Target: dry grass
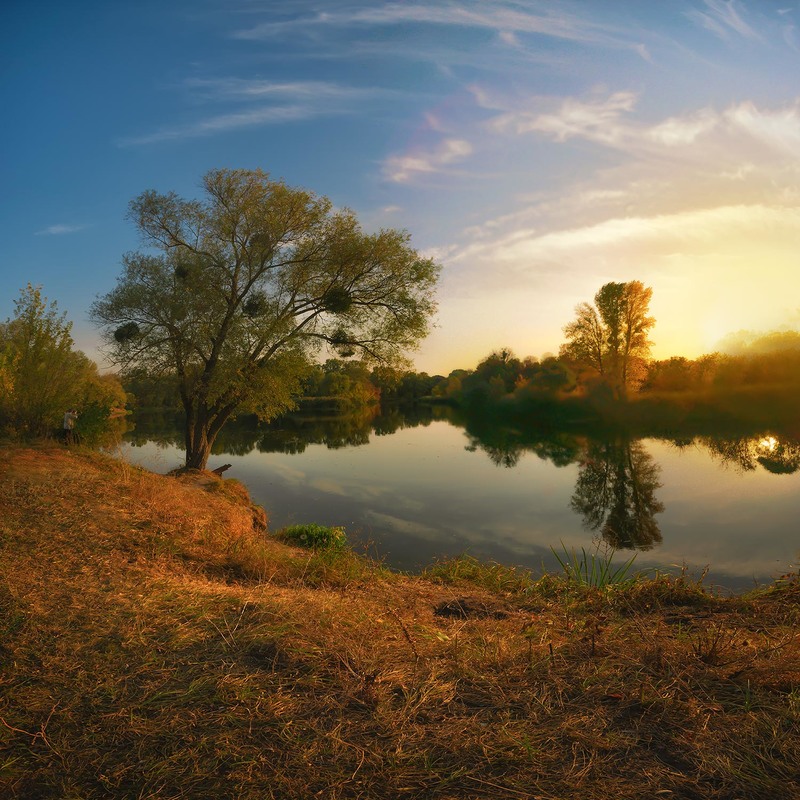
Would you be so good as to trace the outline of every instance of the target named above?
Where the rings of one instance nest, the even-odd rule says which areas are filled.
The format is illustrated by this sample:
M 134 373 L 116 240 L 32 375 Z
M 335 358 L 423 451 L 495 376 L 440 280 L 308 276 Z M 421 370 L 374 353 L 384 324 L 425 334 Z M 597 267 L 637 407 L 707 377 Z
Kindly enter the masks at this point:
M 686 580 L 661 578 L 618 590 L 596 591 L 479 564 L 437 565 L 426 578 L 397 576 L 350 554 L 314 554 L 277 544 L 253 527 L 253 508 L 235 483 L 157 477 L 95 454 L 46 448 L 3 450 L 0 478 L 0 796 L 22 798 L 531 798 L 767 799 L 800 797 L 800 640 L 800 585 L 795 577 L 750 598 L 714 598 Z

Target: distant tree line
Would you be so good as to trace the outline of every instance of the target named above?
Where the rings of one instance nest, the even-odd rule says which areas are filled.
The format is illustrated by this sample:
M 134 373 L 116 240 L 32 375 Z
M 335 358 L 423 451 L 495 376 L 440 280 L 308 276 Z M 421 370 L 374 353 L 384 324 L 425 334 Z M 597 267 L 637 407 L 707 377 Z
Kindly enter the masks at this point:
M 224 428 L 215 442 L 212 454 L 246 455 L 251 452 L 298 454 L 304 452 L 309 445 L 320 444 L 331 450 L 368 444 L 373 436 L 391 435 L 402 429 L 431 425 L 432 419 L 451 413 L 449 409 L 425 405 L 383 407 L 372 405 L 343 414 L 289 414 L 268 423 L 255 423 L 252 417 L 239 417 Z M 143 445 L 150 441 L 181 447 L 183 434 L 170 415 L 148 414 L 138 419 L 135 428 L 125 436 L 129 442 Z
M 767 422 L 792 416 L 800 383 L 800 333 L 784 332 L 751 337 L 737 355 L 714 353 L 694 359 L 679 357 L 657 360 L 651 359 L 649 333 L 656 321 L 648 314 L 652 291 L 637 281 L 604 284 L 594 297 L 594 302 L 577 305 L 574 319 L 564 327 L 565 340 L 557 356 L 519 358 L 508 348 L 497 349 L 482 360 L 474 370 L 455 369 L 432 389 L 435 396 L 463 408 L 555 422 L 645 422 L 673 428 L 686 423 L 718 422 L 723 419 Z
M 431 396 L 434 387 L 442 380 L 443 376 L 430 376 L 426 373 L 396 368 L 386 365 L 372 366 L 360 361 L 348 361 L 340 359 L 328 359 L 324 364 L 313 366 L 303 379 L 301 402 L 319 404 L 327 401 L 340 408 L 348 408 L 379 404 L 412 404 Z
M 407 405 L 431 398 L 435 388 L 444 380 L 443 376 L 431 376 L 426 373 L 383 365 L 375 366 L 362 361 L 331 358 L 320 364 L 309 364 L 303 368 L 299 382 L 297 400 L 299 408 L 347 413 L 373 406 Z M 136 371 L 125 381 L 125 388 L 133 396 L 135 407 L 139 409 L 179 411 L 178 378 L 171 374 L 152 376 Z

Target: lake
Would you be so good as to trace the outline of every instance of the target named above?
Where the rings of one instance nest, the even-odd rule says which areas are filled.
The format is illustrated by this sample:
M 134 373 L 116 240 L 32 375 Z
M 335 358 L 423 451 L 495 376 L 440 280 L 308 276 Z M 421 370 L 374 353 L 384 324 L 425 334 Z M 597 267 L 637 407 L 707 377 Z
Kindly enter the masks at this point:
M 351 543 L 397 569 L 418 570 L 440 558 L 463 554 L 539 570 L 558 568 L 550 548 L 608 546 L 625 553 L 637 552 L 636 568 L 680 569 L 683 565 L 696 577 L 708 565 L 707 583 L 737 592 L 796 569 L 800 547 L 800 441 L 777 431 L 760 431 L 742 435 L 634 439 L 619 434 L 602 436 L 526 431 L 462 419 L 447 409 L 422 409 L 412 412 L 367 413 L 327 419 L 290 416 L 268 426 L 239 420 L 224 429 L 208 467 L 233 464 L 226 475 L 245 482 L 254 500 L 266 508 L 272 530 L 291 524 L 312 522 L 345 527 Z M 181 433 L 170 421 L 141 417 L 123 448 L 126 459 L 160 473 L 182 464 Z

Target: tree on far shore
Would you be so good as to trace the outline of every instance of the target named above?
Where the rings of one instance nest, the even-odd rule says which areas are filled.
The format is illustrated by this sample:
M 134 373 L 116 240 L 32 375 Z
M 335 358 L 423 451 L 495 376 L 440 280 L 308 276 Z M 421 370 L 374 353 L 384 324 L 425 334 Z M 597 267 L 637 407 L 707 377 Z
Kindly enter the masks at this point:
M 117 362 L 126 368 L 144 368 L 151 374 L 175 374 L 185 415 L 186 467 L 204 469 L 214 441 L 225 423 L 239 412 L 250 411 L 266 420 L 291 406 L 312 353 L 322 346 L 344 358 L 356 355 L 367 361 L 396 363 L 426 335 L 435 306 L 433 297 L 440 266 L 410 248 L 408 233 L 391 229 L 365 235 L 352 211 L 334 209 L 327 198 L 274 181 L 264 171 L 215 170 L 203 176 L 204 201 L 147 191 L 131 202 L 129 215 L 155 254 L 137 252 L 126 255 L 117 287 L 95 303 L 92 312 Z
M 576 307 L 576 319 L 563 328 L 567 341 L 560 349 L 560 356 L 580 366 L 593 370 L 610 385 L 617 396 L 623 396 L 644 377 L 642 366 L 649 356 L 651 344 L 648 335 L 656 320 L 648 315 L 653 290 L 637 280 L 624 283 L 607 283 L 595 294 L 594 305 L 582 303 Z

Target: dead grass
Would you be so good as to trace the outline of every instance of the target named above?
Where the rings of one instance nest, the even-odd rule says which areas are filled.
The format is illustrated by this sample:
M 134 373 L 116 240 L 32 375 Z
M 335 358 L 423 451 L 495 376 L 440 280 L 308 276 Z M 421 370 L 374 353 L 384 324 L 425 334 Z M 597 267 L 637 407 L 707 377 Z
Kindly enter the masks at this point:
M 581 590 L 552 575 L 538 579 L 493 565 L 439 565 L 426 577 L 398 576 L 353 555 L 308 553 L 277 544 L 254 527 L 249 499 L 234 484 L 159 477 L 91 453 L 44 447 L 4 449 L 0 470 L 0 793 L 14 798 L 544 798 L 772 799 L 800 797 L 800 643 L 797 636 L 800 590 L 796 576 L 748 598 L 718 598 L 684 579 L 660 578 L 617 591 Z

